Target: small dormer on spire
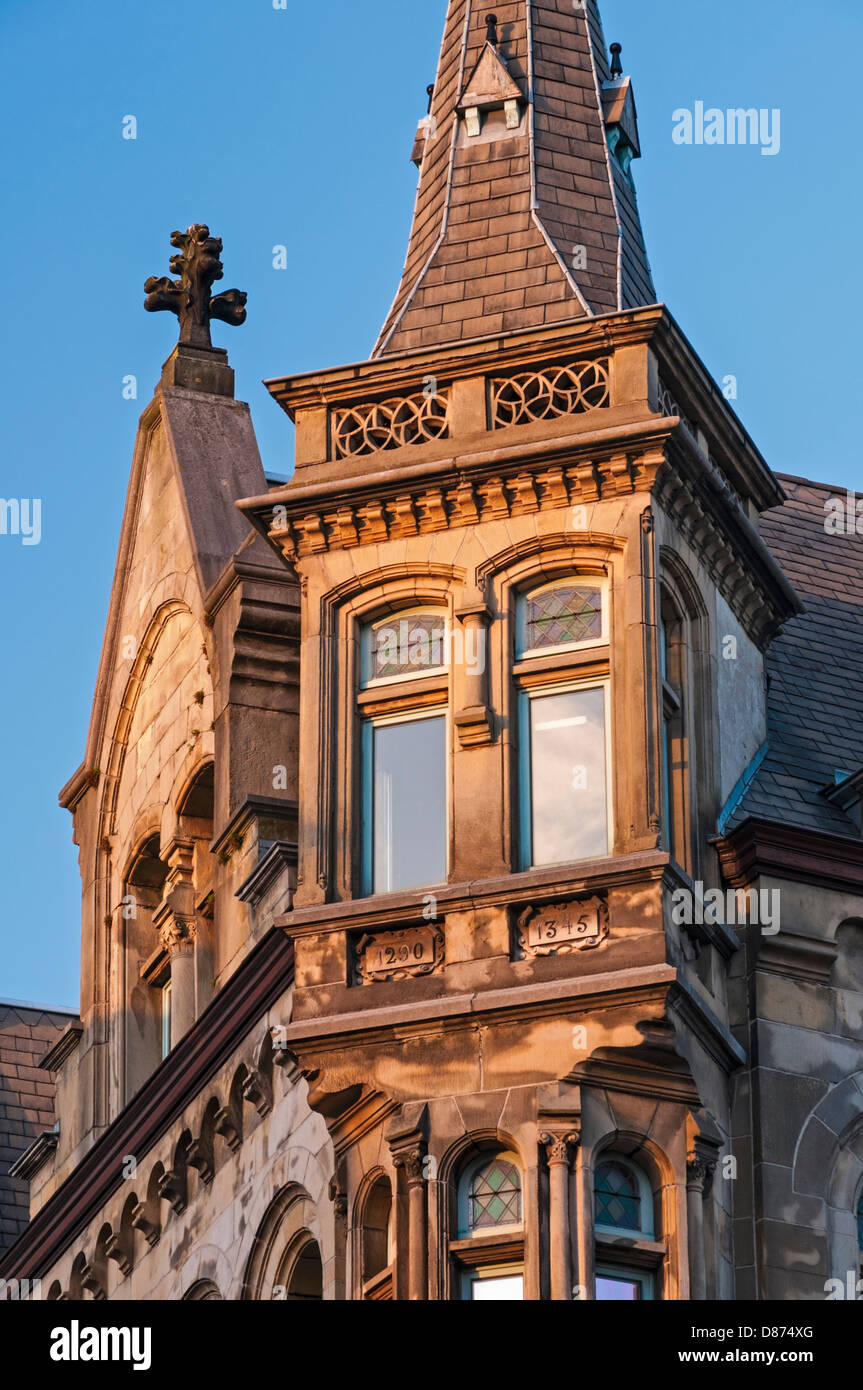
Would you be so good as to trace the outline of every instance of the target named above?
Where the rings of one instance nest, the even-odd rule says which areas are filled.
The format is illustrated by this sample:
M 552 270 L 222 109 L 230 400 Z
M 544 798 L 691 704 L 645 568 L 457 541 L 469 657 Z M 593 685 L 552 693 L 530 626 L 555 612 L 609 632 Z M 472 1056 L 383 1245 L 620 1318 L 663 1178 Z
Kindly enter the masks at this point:
M 612 57 L 610 79 L 602 83 L 602 103 L 608 146 L 624 173 L 628 173 L 632 160 L 641 157 L 635 100 L 630 76 L 624 76 L 621 59 L 622 47 L 619 43 L 613 43 L 610 47 Z
M 513 78 L 499 49 L 497 17 L 491 14 L 486 17 L 486 43 L 460 97 L 457 108 L 458 114 L 463 118 L 468 136 L 473 137 L 480 135 L 483 115 L 491 111 L 504 110 L 506 129 L 518 129 L 526 102 L 522 90 Z

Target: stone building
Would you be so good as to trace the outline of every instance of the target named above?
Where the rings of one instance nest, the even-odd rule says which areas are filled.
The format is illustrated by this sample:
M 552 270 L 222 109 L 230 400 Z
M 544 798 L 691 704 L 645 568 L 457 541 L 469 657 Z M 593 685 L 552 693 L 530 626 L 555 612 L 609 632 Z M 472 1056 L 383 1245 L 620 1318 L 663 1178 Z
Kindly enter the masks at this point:
M 402 281 L 369 360 L 267 383 L 297 427 L 292 481 L 269 485 L 224 352 L 210 346 L 208 317 L 242 321 L 242 294 L 209 298 L 221 247 L 202 226 L 174 236 L 181 281 L 148 280 L 148 307 L 177 311 L 182 334 L 140 423 L 87 749 L 61 798 L 73 816 L 83 882 L 82 1029 L 57 1063 L 57 1146 L 30 1156 L 31 1219 L 0 1273 L 41 1278 L 48 1299 L 817 1300 L 857 1287 L 863 1219 L 863 538 L 825 522 L 831 489 L 773 473 L 653 288 L 631 175 L 640 152 L 635 101 L 615 44 L 609 58 L 594 0 L 449 0 L 437 79 L 413 149 L 420 185 Z

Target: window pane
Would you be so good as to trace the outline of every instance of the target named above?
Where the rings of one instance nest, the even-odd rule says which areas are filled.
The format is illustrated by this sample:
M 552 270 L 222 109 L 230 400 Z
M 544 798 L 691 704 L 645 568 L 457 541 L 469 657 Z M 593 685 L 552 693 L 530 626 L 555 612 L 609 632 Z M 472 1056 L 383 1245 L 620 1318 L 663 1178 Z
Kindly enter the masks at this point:
M 637 1231 L 641 1231 L 641 1202 L 638 1182 L 634 1175 L 619 1164 L 606 1162 L 597 1171 L 595 1182 L 595 1218 L 597 1225 L 602 1225 Z
M 596 688 L 530 699 L 530 782 L 533 865 L 538 866 L 604 856 L 608 853 L 608 820 L 606 770 L 605 700 L 603 688 Z
M 642 1296 L 640 1282 L 630 1279 L 596 1275 L 596 1301 L 639 1301 Z
M 602 637 L 602 590 L 599 586 L 579 584 L 566 584 L 526 596 L 525 650 L 532 650 L 600 641 Z
M 500 1226 L 518 1225 L 521 1221 L 521 1198 L 520 1177 L 517 1167 L 507 1160 L 495 1158 L 480 1168 L 474 1175 L 470 1185 L 468 1223 L 470 1231 Z
M 471 1301 L 523 1301 L 523 1274 L 480 1279 L 475 1277 L 471 1281 Z
M 447 666 L 449 657 L 445 614 L 416 612 L 405 614 L 395 614 L 367 629 L 363 646 L 363 683 L 401 676 L 419 677 Z
M 390 725 L 373 727 L 373 892 L 389 892 L 443 883 L 447 874 L 446 815 L 446 721 L 442 716 Z

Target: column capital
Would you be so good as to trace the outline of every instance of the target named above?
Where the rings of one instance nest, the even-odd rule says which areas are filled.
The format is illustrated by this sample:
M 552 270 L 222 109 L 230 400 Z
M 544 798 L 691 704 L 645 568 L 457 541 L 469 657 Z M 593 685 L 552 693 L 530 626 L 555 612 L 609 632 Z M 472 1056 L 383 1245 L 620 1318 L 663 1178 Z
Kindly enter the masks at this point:
M 547 1160 L 550 1166 L 560 1164 L 570 1165 L 570 1150 L 578 1146 L 580 1139 L 580 1126 L 559 1130 L 540 1129 L 538 1133 L 538 1142 L 545 1149 Z
M 716 1167 L 716 1159 L 697 1152 L 691 1152 L 687 1157 L 687 1177 L 686 1182 L 687 1190 L 703 1193 L 707 1190 Z

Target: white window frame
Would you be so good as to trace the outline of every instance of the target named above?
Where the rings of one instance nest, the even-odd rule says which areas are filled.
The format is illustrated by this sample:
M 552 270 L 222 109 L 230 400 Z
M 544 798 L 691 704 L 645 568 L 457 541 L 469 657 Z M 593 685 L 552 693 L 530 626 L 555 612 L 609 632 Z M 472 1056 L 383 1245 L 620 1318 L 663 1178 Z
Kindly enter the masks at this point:
M 609 644 L 610 621 L 609 616 L 609 585 L 607 576 L 576 573 L 560 576 L 554 580 L 535 587 L 525 588 L 516 597 L 516 635 L 515 658 L 518 661 L 605 646 Z M 526 647 L 527 627 L 527 604 L 529 599 L 551 590 L 567 586 L 577 587 L 581 585 L 600 589 L 602 625 L 600 637 L 574 643 L 568 643 L 545 647 L 531 648 Z
M 360 771 L 361 787 L 361 897 L 381 896 L 383 892 L 408 892 L 443 886 L 447 881 L 450 869 L 451 802 L 449 772 L 451 749 L 449 706 L 442 703 L 438 706 L 375 716 L 362 716 Z M 374 883 L 374 849 L 375 829 L 374 806 L 374 734 L 377 728 L 438 719 L 444 721 L 444 813 L 445 857 L 444 878 L 441 882 L 419 885 L 412 889 L 376 890 Z
M 612 856 L 614 847 L 614 797 L 612 755 L 611 722 L 612 712 L 610 675 L 601 678 L 570 679 L 550 684 L 518 689 L 519 766 L 519 856 L 520 868 L 525 871 L 535 868 L 552 868 L 552 864 L 536 866 L 533 861 L 533 810 L 531 778 L 532 754 L 530 720 L 530 705 L 533 700 L 555 695 L 574 693 L 581 690 L 603 689 L 604 704 L 607 835 L 606 857 Z M 562 863 L 579 863 L 585 860 L 573 859 Z

